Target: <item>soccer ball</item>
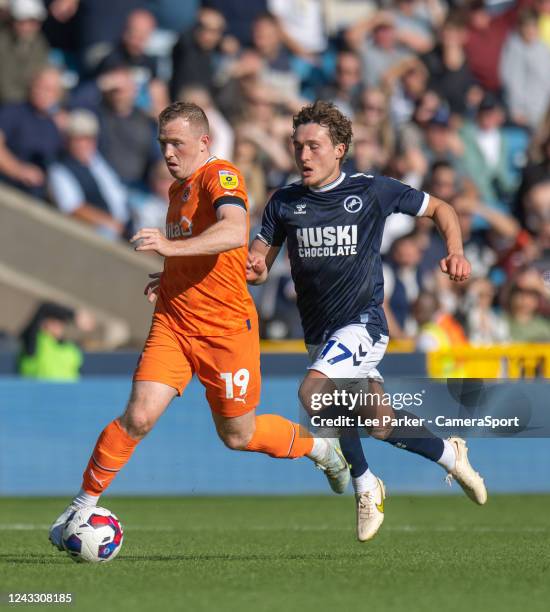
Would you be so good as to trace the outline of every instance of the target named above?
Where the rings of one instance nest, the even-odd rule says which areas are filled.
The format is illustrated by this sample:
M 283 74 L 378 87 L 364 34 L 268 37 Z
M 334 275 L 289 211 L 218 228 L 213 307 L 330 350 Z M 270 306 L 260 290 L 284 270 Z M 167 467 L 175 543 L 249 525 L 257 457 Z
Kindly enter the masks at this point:
M 115 515 L 107 509 L 99 507 L 86 507 L 76 510 L 70 515 L 65 524 L 62 537 L 63 546 L 71 558 L 77 562 L 89 562 L 94 563 L 110 561 L 115 558 L 121 549 L 123 538 L 123 531 L 121 523 Z

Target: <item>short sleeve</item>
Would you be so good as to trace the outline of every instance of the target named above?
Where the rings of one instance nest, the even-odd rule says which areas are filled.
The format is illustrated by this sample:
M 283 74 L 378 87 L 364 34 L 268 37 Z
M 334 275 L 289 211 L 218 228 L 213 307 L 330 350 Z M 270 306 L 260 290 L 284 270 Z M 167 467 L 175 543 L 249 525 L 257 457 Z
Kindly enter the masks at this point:
M 211 197 L 212 203 L 216 211 L 223 206 L 230 205 L 240 207 L 248 211 L 248 203 L 245 184 L 242 175 L 237 171 L 235 167 L 228 163 L 226 166 L 220 163 L 216 163 L 206 170 L 204 177 L 204 185 Z
M 85 203 L 85 196 L 78 182 L 70 172 L 63 166 L 59 164 L 54 164 L 48 171 L 49 187 L 53 199 L 59 210 L 65 214 L 71 214 Z
M 376 195 L 384 216 L 399 212 L 414 216 L 422 216 L 427 208 L 429 200 L 429 194 L 417 190 L 397 180 L 387 177 L 379 176 L 374 179 L 374 188 Z
M 7 105 L 3 106 L 0 106 L 0 132 L 2 132 L 7 142 L 10 138 L 14 128 L 17 124 L 17 119 L 15 110 L 13 105 Z
M 270 246 L 282 246 L 286 237 L 285 229 L 280 217 L 280 203 L 275 199 L 271 198 L 266 207 L 263 214 L 261 230 L 256 237 Z

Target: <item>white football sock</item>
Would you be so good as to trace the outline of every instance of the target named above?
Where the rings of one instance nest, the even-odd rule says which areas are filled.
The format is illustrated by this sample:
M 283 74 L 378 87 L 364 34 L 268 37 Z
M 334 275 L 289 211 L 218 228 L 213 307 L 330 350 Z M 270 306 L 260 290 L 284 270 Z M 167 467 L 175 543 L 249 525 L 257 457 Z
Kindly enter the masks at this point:
M 448 440 L 444 440 L 444 447 L 443 454 L 437 462 L 440 465 L 449 472 L 455 467 L 456 461 L 456 453 L 454 448 L 452 444 Z
M 318 463 L 322 463 L 326 456 L 330 448 L 329 444 L 325 438 L 313 438 L 313 447 L 310 453 L 306 455 L 309 458 Z
M 71 504 L 76 507 L 80 508 L 92 506 L 97 506 L 98 501 L 100 496 L 91 495 L 86 493 L 82 488 L 77 495 L 73 500 Z
M 368 467 L 364 474 L 356 478 L 352 477 L 352 481 L 353 487 L 355 492 L 359 494 L 367 492 L 376 489 L 378 485 L 378 480 L 377 478 Z

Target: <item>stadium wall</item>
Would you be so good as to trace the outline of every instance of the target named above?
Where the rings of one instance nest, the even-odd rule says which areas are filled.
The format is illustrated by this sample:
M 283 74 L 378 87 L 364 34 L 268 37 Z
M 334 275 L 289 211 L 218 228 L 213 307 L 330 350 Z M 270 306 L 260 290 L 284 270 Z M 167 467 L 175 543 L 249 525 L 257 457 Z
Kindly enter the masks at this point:
M 130 388 L 128 377 L 90 378 L 74 384 L 36 383 L 5 377 L 0 380 L 0 495 L 70 495 L 79 487 L 83 468 L 98 434 L 105 424 L 122 411 Z M 110 491 L 113 495 L 138 494 L 148 495 L 239 494 L 315 494 L 328 492 L 323 475 L 306 460 L 289 461 L 273 459 L 255 454 L 229 451 L 217 438 L 201 385 L 194 380 L 185 392 L 184 399 L 176 399 L 153 431 L 140 445 L 131 461 L 115 481 Z M 550 439 L 497 440 L 477 439 L 468 441 L 475 464 L 484 476 L 491 492 L 550 492 Z M 444 472 L 438 467 L 418 457 L 374 440 L 364 440 L 371 468 L 385 480 L 390 493 L 432 493 L 459 492 L 455 484 L 450 490 L 443 483 Z M 261 411 L 278 413 L 293 419 L 297 417 L 297 394 L 299 375 L 268 376 L 264 379 Z

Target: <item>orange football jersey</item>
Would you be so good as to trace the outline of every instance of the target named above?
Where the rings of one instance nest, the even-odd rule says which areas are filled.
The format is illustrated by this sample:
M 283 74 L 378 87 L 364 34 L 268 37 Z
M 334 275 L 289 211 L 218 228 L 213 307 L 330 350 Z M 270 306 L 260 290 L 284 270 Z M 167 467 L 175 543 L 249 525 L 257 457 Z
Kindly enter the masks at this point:
M 252 320 L 257 316 L 254 304 L 247 288 L 245 270 L 247 254 L 247 246 L 217 254 L 218 255 L 171 257 L 166 257 L 155 314 L 167 319 L 168 323 L 187 335 L 198 336 L 218 336 L 237 333 L 250 328 Z M 177 181 L 172 184 L 169 195 L 170 199 L 166 223 L 166 237 L 172 240 L 182 240 L 199 235 L 217 221 L 216 211 L 222 205 L 232 205 L 245 207 L 248 228 L 248 201 L 243 177 L 231 163 L 212 157 L 185 181 Z

